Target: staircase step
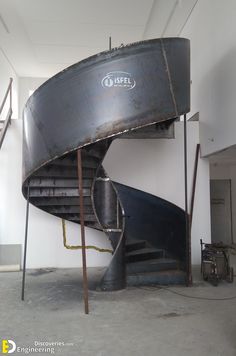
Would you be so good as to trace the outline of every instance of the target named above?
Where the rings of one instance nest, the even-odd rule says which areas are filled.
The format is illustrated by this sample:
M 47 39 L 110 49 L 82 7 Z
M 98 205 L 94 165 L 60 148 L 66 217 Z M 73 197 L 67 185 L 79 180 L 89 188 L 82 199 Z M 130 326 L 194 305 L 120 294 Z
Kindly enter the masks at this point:
M 80 216 L 76 214 L 70 214 L 66 215 L 62 215 L 61 217 L 66 220 L 75 221 L 80 222 Z M 84 221 L 87 221 L 96 222 L 97 220 L 94 214 L 84 214 Z M 60 215 L 59 213 L 58 215 Z
M 85 213 L 84 218 L 85 223 L 89 222 L 96 223 L 97 223 L 97 219 L 96 219 L 95 215 L 86 214 Z M 76 215 L 69 215 L 66 217 L 62 217 L 65 218 L 67 220 L 75 222 L 80 223 L 80 217 Z
M 71 178 L 73 179 L 67 178 L 62 179 L 60 178 L 51 178 L 53 179 L 47 178 L 32 178 L 30 181 L 30 186 L 36 188 L 78 188 L 78 179 L 77 179 Z M 83 187 L 90 187 L 92 184 L 92 178 L 87 178 L 83 180 Z
M 55 166 L 51 164 L 49 164 L 46 166 L 41 168 L 36 172 L 34 173 L 34 177 L 45 177 L 52 178 L 56 177 L 61 178 L 68 178 L 66 177 L 73 178 L 77 178 L 78 180 L 78 175 L 76 167 L 66 167 L 66 168 L 62 166 Z
M 31 197 L 30 200 L 32 203 L 33 204 L 39 207 L 44 206 L 68 206 L 72 205 L 75 206 L 79 206 L 79 197 L 56 197 L 46 196 L 48 197 L 42 196 L 38 196 L 40 197 Z M 91 207 L 91 197 L 89 196 L 85 196 L 84 199 L 84 205 L 90 205 Z
M 169 271 L 151 272 L 131 274 L 127 276 L 127 285 L 130 286 L 134 286 L 157 285 L 182 285 L 186 283 L 186 273 L 182 271 L 178 270 L 172 270 L 174 271 Z
M 174 270 L 178 269 L 178 261 L 173 259 L 164 258 L 160 258 L 158 259 L 154 259 L 143 261 L 135 262 L 126 264 L 126 268 L 127 274 L 141 273 L 144 272 L 157 272 L 161 271 Z
M 39 196 L 48 197 L 79 197 L 79 195 L 78 188 L 66 188 L 68 189 L 60 188 L 30 188 L 30 197 L 41 197 Z M 83 195 L 86 196 L 91 196 L 91 192 L 90 189 L 83 188 Z
M 58 159 L 52 162 L 50 165 L 54 167 L 64 167 L 68 168 L 72 167 L 76 169 L 77 169 L 77 159 L 75 160 L 73 160 L 69 158 L 64 158 L 66 159 Z M 99 164 L 98 159 L 96 158 L 91 157 L 87 156 L 88 157 L 83 158 L 82 163 L 82 167 L 85 168 L 97 168 L 97 167 Z
M 50 206 L 44 205 L 46 206 L 40 205 L 41 209 L 45 209 L 46 210 L 52 214 L 79 214 L 80 212 L 80 206 L 76 205 L 78 206 L 69 205 L 71 206 Z M 93 209 L 91 205 L 85 205 L 84 208 L 84 213 L 88 214 L 93 214 Z
M 43 167 L 38 170 L 38 171 L 34 173 L 34 177 L 38 177 L 45 178 L 43 177 L 54 178 L 74 178 L 78 179 L 78 175 L 77 168 L 72 166 L 65 167 L 61 166 L 57 166 L 49 165 L 47 167 Z M 83 178 L 93 178 L 95 175 L 96 169 L 94 168 L 84 168 L 83 171 Z
M 127 253 L 130 252 L 137 250 L 142 249 L 146 247 L 146 241 L 144 240 L 131 240 L 126 242 L 126 251 Z
M 126 262 L 134 262 L 148 260 L 156 258 L 160 258 L 164 257 L 164 251 L 163 249 L 159 249 L 148 247 L 137 250 L 133 251 L 132 251 L 126 254 Z

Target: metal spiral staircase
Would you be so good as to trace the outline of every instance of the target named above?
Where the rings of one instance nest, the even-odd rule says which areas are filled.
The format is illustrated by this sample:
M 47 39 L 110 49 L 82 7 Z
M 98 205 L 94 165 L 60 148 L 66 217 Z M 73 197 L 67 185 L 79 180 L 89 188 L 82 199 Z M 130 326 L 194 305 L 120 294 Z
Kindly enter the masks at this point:
M 172 123 L 174 119 L 189 111 L 190 80 L 189 69 L 189 41 L 181 38 L 167 38 L 140 42 L 98 54 L 74 65 L 61 72 L 42 85 L 29 99 L 24 110 L 23 175 L 23 194 L 32 204 L 45 211 L 58 217 L 77 223 L 81 222 L 81 211 L 78 186 L 77 149 L 81 151 L 82 163 L 83 214 L 85 226 L 105 232 L 112 243 L 113 253 L 111 261 L 101 281 L 101 289 L 106 290 L 116 290 L 124 288 L 127 284 L 154 283 L 185 283 L 187 258 L 185 225 L 186 221 L 184 211 L 173 204 L 155 196 L 112 181 L 101 164 L 113 140 L 130 131 L 165 122 Z

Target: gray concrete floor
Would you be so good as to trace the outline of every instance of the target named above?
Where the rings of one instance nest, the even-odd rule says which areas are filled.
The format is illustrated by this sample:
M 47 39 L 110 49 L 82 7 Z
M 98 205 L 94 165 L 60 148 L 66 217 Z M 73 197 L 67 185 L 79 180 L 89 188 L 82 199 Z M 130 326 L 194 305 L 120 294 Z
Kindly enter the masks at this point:
M 85 315 L 83 309 L 82 282 L 81 271 L 76 269 L 62 270 L 49 270 L 27 271 L 25 303 L 20 301 L 21 279 L 21 273 L 0 273 L 0 331 L 1 339 L 10 339 L 16 342 L 18 347 L 33 347 L 35 341 L 65 342 L 71 344 L 55 348 L 55 355 L 102 356 L 191 356 L 236 356 L 236 299 L 220 301 L 194 299 L 178 295 L 173 292 L 183 293 L 191 297 L 222 298 L 236 296 L 236 283 L 230 284 L 223 282 L 217 287 L 201 281 L 198 275 L 192 288 L 172 287 L 166 289 L 150 287 L 144 288 L 128 288 L 122 291 L 114 292 L 100 292 L 92 289 L 89 293 L 90 309 L 90 315 Z M 102 271 L 98 269 L 89 269 L 89 277 L 92 288 L 97 278 Z M 50 353 L 42 352 L 42 356 Z M 25 355 L 23 351 L 18 355 Z

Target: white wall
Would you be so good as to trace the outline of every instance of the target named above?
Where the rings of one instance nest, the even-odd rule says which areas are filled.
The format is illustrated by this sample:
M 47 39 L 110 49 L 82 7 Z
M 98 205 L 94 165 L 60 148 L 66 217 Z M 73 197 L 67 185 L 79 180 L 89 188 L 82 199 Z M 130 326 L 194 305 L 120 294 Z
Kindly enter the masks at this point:
M 29 97 L 29 93 L 30 91 L 33 92 L 49 78 L 38 78 L 24 77 L 20 77 L 19 80 L 19 118 L 22 118 L 22 115 L 24 107 Z
M 0 177 L 0 244 L 23 244 L 24 238 L 25 214 L 26 203 L 21 193 L 22 157 L 22 151 L 21 147 L 22 139 L 22 120 L 14 120 L 8 131 L 0 153 L 0 167 L 2 167 Z M 28 250 L 28 260 L 27 265 L 29 268 L 50 267 L 74 267 L 81 266 L 81 252 L 66 250 L 63 246 L 61 220 L 38 209 L 30 205 L 29 239 Z M 88 228 L 86 230 L 86 238 L 87 244 L 95 244 L 98 246 L 111 248 L 104 234 Z M 106 253 L 99 253 L 89 250 L 87 254 L 89 266 L 102 266 L 107 265 L 110 259 L 110 254 Z M 67 222 L 67 228 L 68 240 L 69 244 L 80 244 L 80 226 L 72 223 Z
M 109 150 L 104 162 L 104 166 L 107 172 L 112 179 L 119 182 L 155 195 L 165 199 L 183 208 L 184 208 L 184 172 L 183 149 L 183 122 L 179 122 L 175 126 L 176 139 L 172 140 L 168 139 L 150 140 L 115 140 Z M 198 264 L 200 257 L 200 248 L 199 241 L 201 237 L 210 242 L 210 211 L 209 188 L 209 169 L 208 160 L 200 159 L 197 180 L 195 208 L 194 212 L 192 230 L 192 260 L 193 264 Z M 188 122 L 188 156 L 189 202 L 192 184 L 194 160 L 196 145 L 199 141 L 198 122 Z
M 210 178 L 213 179 L 230 179 L 231 181 L 231 188 L 232 208 L 232 216 L 233 236 L 233 240 L 235 243 L 236 239 L 236 164 L 222 164 L 218 163 L 220 164 L 212 164 L 210 167 Z
M 207 155 L 225 148 L 236 143 L 236 102 L 235 98 L 236 88 L 236 27 L 235 22 L 236 4 L 236 0 L 198 0 L 196 5 L 180 36 L 190 38 L 191 44 L 192 98 L 191 106 L 193 115 L 196 111 L 200 111 L 200 141 L 203 155 Z
M 8 61 L 4 54 L 1 50 L 1 47 L 0 50 L 0 106 L 1 104 L 9 84 L 10 77 L 13 77 L 12 98 L 13 114 L 13 118 L 17 118 L 18 116 L 18 78 L 15 72 Z M 0 120 L 4 120 L 5 119 L 5 115 L 9 108 L 9 98 L 6 103 L 6 107 L 0 118 Z
M 176 140 L 165 139 L 161 140 L 118 140 L 114 141 L 104 161 L 104 167 L 114 180 L 162 197 L 182 207 L 184 206 L 183 154 L 183 124 L 179 122 L 176 126 Z M 21 164 L 22 120 L 14 120 L 7 134 L 6 139 L 0 152 L 0 166 L 5 168 L 1 170 L 0 181 L 0 244 L 12 244 L 23 243 L 24 237 L 25 213 L 26 203 L 21 194 Z M 62 238 L 61 220 L 30 205 L 28 259 L 27 266 L 31 268 L 48 267 L 74 267 L 81 266 L 81 251 L 69 251 L 63 248 Z M 209 198 L 209 179 L 208 162 L 201 158 L 199 167 L 196 196 L 196 202 L 193 223 L 193 264 L 199 263 L 199 240 L 202 236 L 208 241 L 210 237 Z M 189 145 L 189 178 L 192 182 L 193 167 L 195 150 L 198 139 L 198 123 L 189 123 L 188 127 Z M 94 244 L 101 247 L 111 247 L 104 233 L 87 228 L 86 233 L 87 244 Z M 94 251 L 88 251 L 88 266 L 102 266 L 107 265 L 111 255 L 98 253 Z M 80 239 L 80 232 L 79 225 L 67 222 L 69 243 L 79 244 Z M 189 192 L 191 187 L 190 183 Z

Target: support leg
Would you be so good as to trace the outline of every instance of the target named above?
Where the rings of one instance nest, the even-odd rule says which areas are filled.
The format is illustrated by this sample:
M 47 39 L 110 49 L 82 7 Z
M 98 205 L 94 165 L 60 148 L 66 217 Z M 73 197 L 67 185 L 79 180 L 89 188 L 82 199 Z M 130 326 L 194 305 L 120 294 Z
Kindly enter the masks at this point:
M 81 150 L 79 149 L 78 148 L 77 155 L 78 172 L 79 188 L 80 212 L 81 237 L 82 253 L 83 273 L 83 282 L 84 302 L 85 314 L 89 314 L 88 293 L 88 284 L 87 273 L 86 258 L 85 237 L 84 216 L 84 209 L 83 188 L 82 167 Z
M 29 211 L 29 204 L 30 186 L 30 182 L 28 181 L 27 193 L 27 197 L 26 214 L 25 229 L 25 233 L 24 250 L 23 267 L 22 285 L 21 300 L 24 301 L 25 287 L 25 281 L 26 265 L 27 251 L 28 233 L 28 229 Z
M 186 285 L 188 286 L 192 284 L 191 259 L 191 245 L 190 226 L 190 222 L 188 210 L 188 175 L 187 177 L 188 172 L 187 159 L 187 118 L 185 113 L 184 118 L 184 172 L 185 192 L 185 207 L 186 233 L 186 273 L 187 271 Z

